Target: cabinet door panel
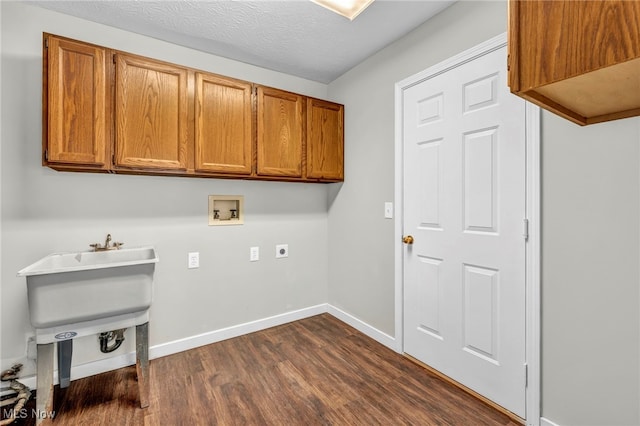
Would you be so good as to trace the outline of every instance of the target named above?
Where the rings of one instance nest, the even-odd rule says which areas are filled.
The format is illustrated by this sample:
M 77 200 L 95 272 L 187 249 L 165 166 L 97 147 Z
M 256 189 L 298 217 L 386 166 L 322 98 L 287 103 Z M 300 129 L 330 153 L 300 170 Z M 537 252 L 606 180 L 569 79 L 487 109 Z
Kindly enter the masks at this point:
M 600 1 L 544 0 L 509 0 L 509 59 L 508 72 L 511 91 L 527 100 L 580 125 L 586 125 L 640 115 L 640 19 L 640 1 L 614 0 Z
M 252 125 L 251 84 L 243 82 L 202 73 L 196 73 L 196 88 L 195 93 L 196 109 L 195 150 L 196 162 L 195 167 L 197 171 L 204 171 L 251 175 L 252 155 Z
M 343 140 L 343 106 L 341 105 L 315 99 L 308 99 L 307 112 L 307 177 L 315 179 L 338 180 L 343 180 L 344 173 Z
M 116 61 L 116 101 L 115 105 L 116 123 L 116 166 L 162 169 L 172 169 L 183 170 L 187 168 L 187 145 L 188 139 L 187 126 L 188 120 L 187 69 L 134 56 L 118 54 Z
M 257 94 L 258 100 L 257 110 L 258 120 L 257 154 L 257 174 L 264 176 L 289 177 L 302 177 L 303 143 L 303 97 L 295 94 L 265 87 L 258 87 Z
M 101 166 L 105 165 L 106 156 L 107 104 L 107 79 L 106 74 L 105 49 L 98 47 L 49 36 L 48 41 L 47 91 L 48 97 L 47 123 L 48 141 L 44 141 L 48 148 L 48 162 Z
M 519 14 L 516 18 L 522 44 L 517 52 L 519 61 L 524 65 L 519 70 L 523 90 L 544 85 L 593 71 L 640 57 L 640 32 L 638 25 L 640 21 L 640 3 L 633 1 L 618 0 L 602 1 L 518 1 L 516 7 Z

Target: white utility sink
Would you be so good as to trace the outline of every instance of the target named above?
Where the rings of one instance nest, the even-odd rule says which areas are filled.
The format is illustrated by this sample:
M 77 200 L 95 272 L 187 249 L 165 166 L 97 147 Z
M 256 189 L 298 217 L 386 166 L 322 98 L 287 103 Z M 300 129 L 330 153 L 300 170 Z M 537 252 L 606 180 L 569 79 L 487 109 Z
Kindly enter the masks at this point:
M 91 252 L 56 253 L 49 255 L 18 272 L 18 276 L 26 276 L 31 325 L 38 329 L 54 327 L 144 311 L 150 307 L 152 298 L 152 284 L 155 265 L 159 260 L 153 247 L 143 247 Z

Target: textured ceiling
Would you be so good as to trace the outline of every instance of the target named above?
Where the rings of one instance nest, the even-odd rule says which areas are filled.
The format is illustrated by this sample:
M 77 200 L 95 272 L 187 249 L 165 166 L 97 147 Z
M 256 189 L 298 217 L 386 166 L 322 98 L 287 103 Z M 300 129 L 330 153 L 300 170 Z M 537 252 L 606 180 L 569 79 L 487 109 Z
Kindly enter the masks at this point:
M 97 0 L 68 1 L 64 0 L 24 1 L 30 4 L 185 46 L 228 58 L 324 83 L 330 82 L 369 56 L 403 36 L 456 1 L 416 0 L 407 1 L 393 0 L 376 0 L 352 22 L 308 0 L 273 0 L 247 1 L 211 0 L 207 1 L 177 0 L 145 1 L 131 0 L 127 1 Z

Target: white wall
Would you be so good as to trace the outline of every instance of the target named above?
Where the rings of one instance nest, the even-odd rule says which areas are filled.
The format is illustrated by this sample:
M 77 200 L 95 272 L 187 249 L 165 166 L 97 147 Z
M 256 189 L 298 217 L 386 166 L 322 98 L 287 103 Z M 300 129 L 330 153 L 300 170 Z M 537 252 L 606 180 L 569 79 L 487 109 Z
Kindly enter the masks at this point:
M 582 127 L 570 123 L 550 113 L 545 113 L 542 120 L 543 160 L 542 187 L 543 194 L 542 227 L 542 313 L 543 415 L 560 425 L 640 425 L 640 293 L 639 256 L 640 212 L 639 199 L 640 119 L 636 118 Z
M 52 252 L 88 249 L 88 243 L 103 241 L 107 233 L 128 246 L 154 245 L 159 253 L 150 326 L 150 345 L 157 345 L 323 303 L 327 300 L 327 185 L 169 177 L 135 176 L 57 172 L 40 166 L 41 138 L 42 32 L 48 32 L 326 99 L 326 85 L 247 65 L 19 3 L 0 2 L 2 35 L 1 198 L 2 207 L 1 310 L 1 342 L 2 370 L 25 355 L 25 335 L 32 332 L 28 316 L 25 279 L 16 277 L 18 270 Z M 207 222 L 208 194 L 240 194 L 245 196 L 246 220 L 243 226 L 208 227 Z M 75 340 L 73 365 L 133 351 L 133 332 L 128 330 L 126 343 L 117 353 L 104 355 L 99 352 L 97 338 L 90 337 Z M 279 243 L 289 243 L 290 258 L 275 261 L 275 246 Z M 187 270 L 187 254 L 199 250 L 201 268 Z M 249 260 L 249 246 L 261 246 L 261 260 L 251 264 Z
M 640 425 L 640 357 L 639 230 L 640 216 L 639 119 L 629 119 L 581 128 L 545 112 L 542 122 L 543 180 L 542 209 L 543 268 L 542 415 L 560 425 Z M 329 302 L 392 336 L 394 332 L 394 276 L 393 253 L 394 239 L 393 221 L 383 219 L 383 203 L 394 199 L 394 83 L 507 30 L 506 2 L 474 2 L 460 1 L 402 39 L 374 55 L 329 85 L 329 95 L 345 105 L 345 183 L 330 192 L 329 229 Z

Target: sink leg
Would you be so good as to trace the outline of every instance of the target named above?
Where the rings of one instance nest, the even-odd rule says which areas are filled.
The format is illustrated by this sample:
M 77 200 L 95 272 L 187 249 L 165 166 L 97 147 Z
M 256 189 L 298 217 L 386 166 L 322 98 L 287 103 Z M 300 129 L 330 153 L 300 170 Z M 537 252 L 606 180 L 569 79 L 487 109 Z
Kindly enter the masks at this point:
M 149 370 L 148 347 L 148 322 L 137 326 L 136 327 L 136 368 L 138 383 L 138 387 L 140 403 L 141 408 L 145 408 L 149 406 Z
M 67 388 L 70 383 L 70 373 L 72 356 L 73 348 L 73 339 L 66 340 L 57 342 L 58 362 L 58 371 L 60 388 Z
M 37 382 L 36 405 L 36 425 L 41 425 L 48 418 L 53 416 L 53 379 L 54 343 L 37 344 Z

